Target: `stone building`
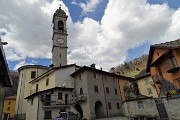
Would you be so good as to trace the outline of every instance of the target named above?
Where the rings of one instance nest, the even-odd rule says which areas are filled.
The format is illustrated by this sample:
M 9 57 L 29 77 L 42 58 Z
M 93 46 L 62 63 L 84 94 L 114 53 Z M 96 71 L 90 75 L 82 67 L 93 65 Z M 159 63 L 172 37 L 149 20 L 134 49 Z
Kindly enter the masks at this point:
M 119 80 L 120 76 L 113 73 L 111 73 L 96 69 L 91 67 L 83 66 L 78 70 L 71 74 L 71 75 L 75 80 L 75 84 L 74 88 L 75 94 L 75 99 L 76 103 L 79 108 L 80 115 L 84 118 L 90 119 L 106 117 L 117 116 L 121 114 L 122 110 L 120 106 L 121 105 L 121 101 L 119 85 Z

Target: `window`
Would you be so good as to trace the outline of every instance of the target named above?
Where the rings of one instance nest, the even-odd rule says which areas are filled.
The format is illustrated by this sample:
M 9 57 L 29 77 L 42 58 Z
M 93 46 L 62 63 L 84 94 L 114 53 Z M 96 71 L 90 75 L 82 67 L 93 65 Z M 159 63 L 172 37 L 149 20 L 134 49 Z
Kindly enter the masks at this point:
M 33 105 L 33 98 L 31 98 L 31 105 Z
M 143 101 L 137 101 L 138 107 L 139 109 L 144 108 Z
M 58 99 L 61 100 L 62 100 L 62 93 L 58 93 Z
M 51 94 L 54 94 L 54 92 L 55 91 L 51 90 Z
M 106 93 L 109 93 L 109 89 L 110 88 L 106 87 Z
M 110 111 L 112 108 L 111 107 L 111 103 L 108 103 L 108 107 Z
M 96 74 L 97 73 L 93 72 L 93 77 L 96 78 L 97 78 Z
M 50 85 L 49 84 L 49 78 L 47 78 L 46 81 L 46 86 Z
M 149 94 L 153 94 L 151 88 L 149 88 L 147 89 L 148 93 Z
M 120 109 L 119 103 L 116 103 L 117 109 Z
M 32 79 L 36 77 L 36 71 L 31 71 L 31 79 Z
M 83 88 L 80 88 L 80 95 L 83 95 Z
M 177 61 L 175 57 L 173 56 L 171 59 L 171 61 L 173 65 L 173 67 L 178 67 Z
M 11 101 L 9 101 L 8 104 L 9 106 L 11 103 Z
M 51 119 L 51 111 L 45 111 L 44 118 L 45 119 Z
M 96 92 L 98 92 L 98 86 L 94 86 L 95 93 Z
M 64 25 L 63 21 L 58 21 L 58 29 L 60 30 L 64 30 Z
M 114 92 L 115 90 L 115 95 L 117 95 L 117 89 L 115 87 Z
M 145 79 L 145 85 L 149 84 L 149 80 L 147 79 Z
M 8 107 L 7 110 L 8 112 L 10 109 L 10 107 Z
M 38 84 L 36 84 L 36 92 L 38 92 Z
M 79 76 L 79 80 L 81 80 L 81 74 L 79 74 L 78 78 Z
M 113 78 L 113 82 L 115 82 L 115 78 Z

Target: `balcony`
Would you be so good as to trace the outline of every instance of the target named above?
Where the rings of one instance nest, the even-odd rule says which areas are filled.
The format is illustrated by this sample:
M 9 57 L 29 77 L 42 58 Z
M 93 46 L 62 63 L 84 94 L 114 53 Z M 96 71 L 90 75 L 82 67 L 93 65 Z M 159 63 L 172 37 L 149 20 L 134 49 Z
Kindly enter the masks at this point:
M 76 96 L 75 99 L 76 102 L 80 102 L 87 101 L 87 94 L 80 94 Z
M 68 100 L 58 100 L 54 101 L 44 100 L 46 101 L 42 101 L 43 105 L 44 108 L 48 108 L 57 107 L 69 107 L 74 103 L 72 101 Z
M 174 73 L 179 70 L 180 67 L 178 66 L 175 67 L 173 66 L 166 71 L 169 73 Z

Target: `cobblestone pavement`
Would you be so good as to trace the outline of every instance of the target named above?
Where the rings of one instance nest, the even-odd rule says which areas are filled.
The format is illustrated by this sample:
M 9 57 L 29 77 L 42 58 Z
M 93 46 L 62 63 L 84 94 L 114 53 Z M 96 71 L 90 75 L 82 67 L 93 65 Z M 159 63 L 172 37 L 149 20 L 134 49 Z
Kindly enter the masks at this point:
M 98 120 L 128 120 L 128 118 L 126 117 L 112 117 L 110 118 L 105 118 L 95 119 Z

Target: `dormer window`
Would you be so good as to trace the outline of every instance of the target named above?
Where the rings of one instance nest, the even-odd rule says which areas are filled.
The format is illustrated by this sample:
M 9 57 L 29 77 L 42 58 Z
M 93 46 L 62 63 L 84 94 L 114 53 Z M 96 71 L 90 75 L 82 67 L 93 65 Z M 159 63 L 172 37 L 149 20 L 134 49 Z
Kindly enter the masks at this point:
M 173 56 L 171 57 L 164 62 L 165 68 L 168 73 L 173 73 L 177 71 L 178 69 L 179 71 L 179 66 L 175 57 Z
M 58 21 L 58 29 L 60 30 L 64 30 L 64 25 L 63 21 L 59 20 L 61 21 Z

